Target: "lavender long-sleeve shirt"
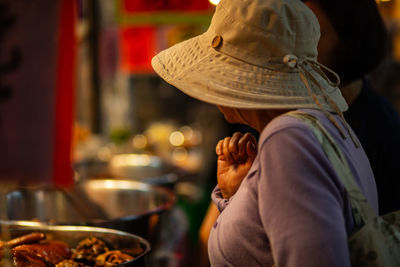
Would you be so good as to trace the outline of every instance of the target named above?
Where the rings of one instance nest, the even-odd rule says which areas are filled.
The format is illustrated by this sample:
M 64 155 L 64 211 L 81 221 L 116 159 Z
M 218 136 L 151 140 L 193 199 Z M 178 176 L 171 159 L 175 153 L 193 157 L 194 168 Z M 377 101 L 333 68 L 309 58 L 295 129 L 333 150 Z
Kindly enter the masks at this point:
M 260 136 L 258 147 L 258 154 L 252 166 L 235 195 L 228 200 L 223 199 L 217 186 L 212 194 L 213 200 L 221 212 L 211 231 L 208 244 L 209 255 L 212 266 L 271 266 L 275 263 L 279 267 L 297 267 L 301 266 L 314 267 L 329 266 L 345 267 L 350 266 L 347 237 L 353 229 L 354 224 L 348 197 L 342 184 L 310 129 L 302 122 L 292 117 L 280 116 L 269 123 Z M 342 139 L 338 131 L 319 110 L 304 109 L 304 111 L 318 117 L 334 138 L 344 152 L 357 183 L 376 212 L 378 205 L 375 182 L 369 162 L 362 148 L 356 148 L 350 138 Z

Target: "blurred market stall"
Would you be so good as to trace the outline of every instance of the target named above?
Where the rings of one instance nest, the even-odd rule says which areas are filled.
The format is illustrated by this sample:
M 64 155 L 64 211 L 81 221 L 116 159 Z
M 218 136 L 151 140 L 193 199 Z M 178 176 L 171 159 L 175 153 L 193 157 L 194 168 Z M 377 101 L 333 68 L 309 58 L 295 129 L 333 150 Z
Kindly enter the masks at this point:
M 217 141 L 232 132 L 232 126 L 228 125 L 215 107 L 188 97 L 156 76 L 151 67 L 150 60 L 156 53 L 181 41 L 204 32 L 208 28 L 216 3 L 206 0 L 45 0 L 26 1 L 2 0 L 0 6 L 0 142 L 3 151 L 0 155 L 0 186 L 56 186 L 65 189 L 81 182 L 125 179 L 171 190 L 176 196 L 176 203 L 162 219 L 160 236 L 151 253 L 152 266 L 194 266 L 193 261 L 199 227 L 210 201 L 210 192 L 216 181 L 215 146 Z M 371 76 L 376 88 L 400 111 L 400 0 L 376 0 L 392 38 L 390 53 L 386 62 Z M 2 208 L 0 218 L 9 220 L 8 215 Z M 32 195 L 41 197 L 38 189 Z M 136 203 L 121 203 L 127 206 Z M 17 214 L 25 219 L 24 214 Z

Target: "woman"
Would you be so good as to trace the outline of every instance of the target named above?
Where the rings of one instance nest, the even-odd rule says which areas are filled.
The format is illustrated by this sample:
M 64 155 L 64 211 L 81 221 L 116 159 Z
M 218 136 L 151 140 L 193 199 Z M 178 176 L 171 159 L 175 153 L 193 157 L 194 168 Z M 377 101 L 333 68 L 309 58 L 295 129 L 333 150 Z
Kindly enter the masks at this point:
M 222 0 L 217 7 L 209 28 L 204 34 L 178 44 L 162 52 L 153 58 L 152 63 L 154 69 L 162 78 L 190 96 L 218 106 L 228 122 L 246 124 L 261 132 L 257 148 L 253 137 L 248 134 L 242 136 L 238 133 L 219 142 L 216 148 L 218 156 L 218 183 L 211 197 L 221 213 L 214 224 L 210 234 L 208 251 L 212 266 L 337 266 L 350 266 L 347 237 L 354 229 L 354 223 L 347 193 L 336 172 L 309 126 L 295 118 L 285 115 L 289 110 L 298 110 L 316 117 L 332 136 L 345 155 L 357 183 L 376 212 L 378 204 L 374 178 L 367 158 L 356 137 L 343 118 L 342 112 L 348 108 L 337 86 L 339 79 L 337 75 L 317 62 L 317 46 L 320 34 L 318 21 L 310 9 L 299 0 Z
M 379 213 L 384 214 L 400 209 L 400 193 L 398 195 L 400 167 L 397 154 L 400 149 L 400 118 L 390 103 L 376 92 L 366 75 L 377 68 L 387 54 L 387 35 L 385 25 L 379 11 L 375 0 L 358 1 L 354 0 L 302 0 L 315 14 L 319 22 L 321 30 L 321 35 L 318 45 L 318 61 L 338 73 L 341 78 L 340 90 L 349 107 L 344 116 L 356 134 L 369 159 L 374 175 L 378 193 Z M 219 212 L 212 203 L 208 210 L 199 232 L 199 248 L 207 247 L 209 233 Z M 199 266 L 208 266 L 207 262 Z M 384 76 L 380 75 L 380 79 Z

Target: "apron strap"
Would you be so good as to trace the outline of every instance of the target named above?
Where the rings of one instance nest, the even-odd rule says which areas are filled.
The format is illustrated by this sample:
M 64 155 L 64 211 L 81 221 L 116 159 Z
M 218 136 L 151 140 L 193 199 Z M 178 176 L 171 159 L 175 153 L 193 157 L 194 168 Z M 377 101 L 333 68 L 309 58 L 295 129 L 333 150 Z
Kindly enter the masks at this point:
M 299 111 L 293 111 L 283 114 L 299 119 L 308 125 L 315 135 L 335 170 L 339 178 L 343 184 L 350 198 L 351 205 L 356 228 L 360 227 L 376 218 L 377 216 L 371 206 L 366 199 L 355 180 L 345 157 L 343 153 L 336 143 L 333 138 L 317 118 L 312 115 Z

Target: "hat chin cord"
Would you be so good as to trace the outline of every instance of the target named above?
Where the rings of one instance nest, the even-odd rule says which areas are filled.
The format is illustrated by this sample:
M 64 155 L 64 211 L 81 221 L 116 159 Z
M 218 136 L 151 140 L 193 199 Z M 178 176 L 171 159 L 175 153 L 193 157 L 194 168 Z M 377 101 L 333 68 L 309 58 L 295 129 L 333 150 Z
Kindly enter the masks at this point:
M 297 67 L 301 79 L 307 89 L 309 94 L 317 105 L 324 113 L 331 122 L 338 130 L 345 140 L 346 136 L 336 120 L 330 113 L 326 110 L 318 99 L 316 95 L 311 89 L 307 76 L 311 79 L 317 84 L 320 91 L 321 91 L 322 95 L 325 100 L 335 111 L 339 115 L 342 120 L 345 127 L 355 146 L 358 148 L 361 147 L 359 143 L 350 130 L 350 129 L 344 118 L 343 114 L 340 110 L 337 105 L 325 92 L 321 85 L 305 66 L 309 65 L 312 69 L 322 76 L 331 86 L 337 87 L 340 83 L 340 79 L 338 75 L 332 70 L 316 61 L 308 59 L 300 59 L 294 55 L 290 55 L 283 56 L 283 62 L 291 68 Z M 335 81 L 333 83 L 322 70 L 323 69 L 331 73 L 335 77 Z

